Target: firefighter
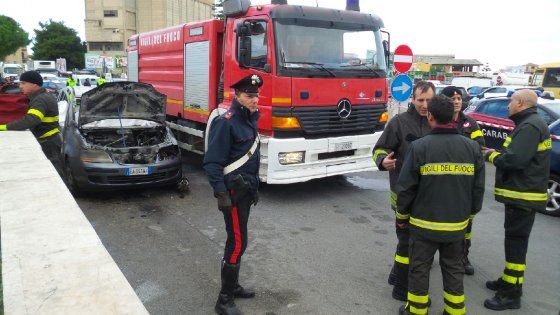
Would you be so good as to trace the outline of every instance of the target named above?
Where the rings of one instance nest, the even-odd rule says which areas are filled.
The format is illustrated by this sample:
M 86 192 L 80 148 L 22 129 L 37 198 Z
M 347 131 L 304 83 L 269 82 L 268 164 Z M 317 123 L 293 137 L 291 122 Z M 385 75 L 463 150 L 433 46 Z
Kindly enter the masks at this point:
M 405 112 L 397 115 L 389 121 L 373 150 L 373 159 L 379 169 L 383 171 L 389 171 L 390 183 L 390 202 L 392 210 L 396 211 L 396 203 L 397 199 L 395 191 L 395 187 L 405 155 L 411 142 L 422 137 L 430 132 L 430 128 L 427 120 L 427 106 L 430 99 L 434 96 L 435 88 L 432 83 L 424 81 L 419 81 L 413 88 L 412 106 Z M 394 258 L 394 263 L 388 279 L 389 284 L 393 286 L 392 297 L 397 300 L 406 301 L 406 296 L 408 285 L 408 267 L 409 263 L 408 250 L 409 245 L 408 241 L 409 237 L 409 232 L 408 227 L 402 227 L 396 226 L 396 233 L 398 241 L 396 252 Z
M 410 265 L 409 269 L 407 303 L 400 308 L 400 314 L 427 314 L 430 300 L 428 294 L 430 270 L 436 251 L 439 251 L 443 282 L 445 307 L 443 314 L 466 314 L 463 282 L 464 268 L 462 263 L 465 233 L 470 217 L 481 210 L 484 192 L 484 162 L 479 145 L 474 141 L 460 135 L 453 121 L 453 104 L 449 98 L 439 95 L 432 98 L 428 106 L 428 121 L 432 129 L 431 133 L 412 143 L 405 158 L 396 187 L 397 197 L 397 225 L 410 226 Z
M 521 305 L 522 286 L 524 282 L 524 272 L 526 268 L 526 257 L 530 234 L 535 218 L 535 212 L 540 210 L 544 211 L 547 203 L 547 193 L 550 165 L 551 148 L 552 144 L 547 124 L 538 115 L 536 106 L 538 98 L 536 93 L 527 89 L 514 92 L 508 106 L 510 120 L 514 120 L 515 128 L 506 139 L 501 150 L 485 149 L 483 153 L 486 159 L 496 166 L 495 185 L 494 195 L 497 201 L 503 203 L 505 207 L 505 219 L 504 223 L 505 235 L 504 247 L 506 260 L 503 275 L 498 280 L 485 282 L 488 289 L 497 291 L 494 297 L 485 301 L 484 306 L 493 310 L 519 309 Z
M 23 94 L 27 96 L 29 100 L 27 108 L 27 114 L 20 120 L 5 124 L 0 126 L 0 130 L 31 130 L 33 134 L 37 139 L 44 153 L 59 172 L 61 166 L 60 162 L 61 138 L 59 131 L 58 114 L 58 105 L 55 98 L 42 87 L 43 80 L 40 74 L 35 71 L 27 71 L 20 76 L 20 82 L 19 86 Z
M 72 76 L 68 77 L 66 81 L 66 85 L 72 87 L 76 86 L 76 82 Z
M 453 121 L 456 125 L 460 134 L 477 142 L 481 147 L 485 147 L 485 143 L 482 131 L 475 120 L 462 112 L 463 108 L 463 102 L 461 90 L 454 86 L 447 86 L 441 92 L 441 94 L 447 96 L 452 100 L 454 107 L 454 114 Z M 466 275 L 474 275 L 474 268 L 470 262 L 468 256 L 471 245 L 472 227 L 474 216 L 470 218 L 465 235 L 465 253 L 463 261 Z
M 227 237 L 221 269 L 221 288 L 215 309 L 218 314 L 242 314 L 234 302 L 234 298 L 251 298 L 255 296 L 254 291 L 246 289 L 239 285 L 238 281 L 241 258 L 247 246 L 247 226 L 251 205 L 257 203 L 258 199 L 257 193 L 259 180 L 258 175 L 260 157 L 257 121 L 261 115 L 257 107 L 258 103 L 259 89 L 263 83 L 263 79 L 258 75 L 254 74 L 243 78 L 231 86 L 235 91 L 235 97 L 229 110 L 212 122 L 209 135 L 208 147 L 204 159 L 203 165 L 218 202 L 218 208 L 223 214 L 227 233 Z
M 106 83 L 109 81 L 106 80 L 104 75 L 100 75 L 102 76 L 98 79 L 96 85 L 97 83 L 97 87 L 101 86 L 101 85 Z

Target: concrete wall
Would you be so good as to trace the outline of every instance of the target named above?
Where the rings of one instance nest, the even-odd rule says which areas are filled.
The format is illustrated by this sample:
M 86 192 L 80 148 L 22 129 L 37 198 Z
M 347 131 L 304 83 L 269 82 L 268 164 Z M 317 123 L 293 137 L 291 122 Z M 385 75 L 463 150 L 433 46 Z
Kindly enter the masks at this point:
M 82 212 L 51 164 L 44 155 L 38 143 L 30 132 L 6 131 L 0 134 L 0 164 L 2 168 L 0 175 L 0 209 L 3 297 L 5 314 L 149 314 L 124 276 L 103 245 L 89 222 Z

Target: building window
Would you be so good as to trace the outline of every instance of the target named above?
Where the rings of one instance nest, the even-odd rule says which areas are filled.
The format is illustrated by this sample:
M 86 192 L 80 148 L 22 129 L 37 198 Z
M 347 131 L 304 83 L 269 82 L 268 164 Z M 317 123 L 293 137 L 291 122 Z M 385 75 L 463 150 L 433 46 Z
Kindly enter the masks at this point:
M 104 10 L 104 17 L 118 17 L 118 10 Z
M 94 42 L 90 42 L 89 45 L 89 50 L 94 51 L 99 51 L 103 50 L 103 43 Z

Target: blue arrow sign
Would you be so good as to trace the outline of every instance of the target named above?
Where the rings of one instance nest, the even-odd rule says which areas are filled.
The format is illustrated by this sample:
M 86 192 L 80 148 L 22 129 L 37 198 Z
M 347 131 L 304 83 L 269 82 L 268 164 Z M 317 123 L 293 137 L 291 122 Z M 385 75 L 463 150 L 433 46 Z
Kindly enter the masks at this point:
M 411 94 L 413 85 L 412 80 L 405 74 L 401 74 L 396 76 L 393 81 L 391 85 L 391 94 L 393 98 L 399 102 L 403 102 L 407 101 Z

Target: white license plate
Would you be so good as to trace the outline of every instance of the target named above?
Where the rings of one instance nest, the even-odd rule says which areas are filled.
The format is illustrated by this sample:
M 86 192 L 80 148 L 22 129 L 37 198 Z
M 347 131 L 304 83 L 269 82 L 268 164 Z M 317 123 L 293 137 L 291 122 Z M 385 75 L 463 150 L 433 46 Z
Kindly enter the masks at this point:
M 127 176 L 142 175 L 147 175 L 151 173 L 151 169 L 148 167 L 140 167 L 136 168 L 129 168 L 126 170 L 126 174 Z
M 352 142 L 342 142 L 340 143 L 335 143 L 335 151 L 340 151 L 351 150 L 352 148 Z

